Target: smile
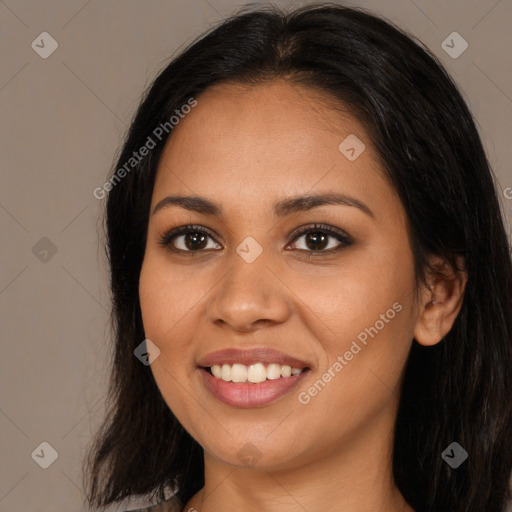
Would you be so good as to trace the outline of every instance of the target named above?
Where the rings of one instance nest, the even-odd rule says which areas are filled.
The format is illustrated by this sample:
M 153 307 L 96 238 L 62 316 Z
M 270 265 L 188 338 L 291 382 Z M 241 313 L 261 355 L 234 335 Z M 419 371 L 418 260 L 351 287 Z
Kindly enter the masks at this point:
M 271 363 L 266 366 L 262 363 L 256 363 L 248 366 L 241 364 L 235 364 L 231 365 L 227 364 L 217 365 L 210 366 L 210 371 L 213 376 L 227 382 L 246 383 L 244 382 L 257 383 L 263 382 L 266 380 L 274 380 L 300 374 L 304 369 L 292 367 L 288 365 L 283 365 L 276 363 Z
M 230 348 L 211 353 L 197 362 L 198 368 L 202 382 L 211 395 L 225 404 L 236 407 L 248 408 L 253 407 L 261 407 L 271 403 L 291 392 L 305 376 L 311 372 L 311 364 L 276 350 L 265 347 L 256 347 L 251 349 L 247 348 L 241 349 Z

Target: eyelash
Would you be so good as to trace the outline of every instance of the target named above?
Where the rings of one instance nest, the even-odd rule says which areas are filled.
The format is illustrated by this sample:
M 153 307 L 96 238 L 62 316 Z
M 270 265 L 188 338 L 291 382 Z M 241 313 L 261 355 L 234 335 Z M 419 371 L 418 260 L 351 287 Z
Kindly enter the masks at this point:
M 344 248 L 353 244 L 352 238 L 342 231 L 327 225 L 314 223 L 313 225 L 301 227 L 294 233 L 293 238 L 289 245 L 295 242 L 303 235 L 309 233 L 321 233 L 337 239 L 340 243 L 337 247 L 326 250 L 309 250 L 299 249 L 300 252 L 306 252 L 314 256 L 320 256 L 332 254 L 339 251 Z M 191 233 L 202 233 L 210 237 L 217 243 L 210 230 L 200 225 L 185 225 L 171 230 L 164 234 L 160 239 L 159 244 L 166 247 L 169 250 L 175 253 L 197 253 L 204 252 L 204 249 L 195 251 L 179 249 L 173 247 L 172 243 L 174 239 L 181 235 Z

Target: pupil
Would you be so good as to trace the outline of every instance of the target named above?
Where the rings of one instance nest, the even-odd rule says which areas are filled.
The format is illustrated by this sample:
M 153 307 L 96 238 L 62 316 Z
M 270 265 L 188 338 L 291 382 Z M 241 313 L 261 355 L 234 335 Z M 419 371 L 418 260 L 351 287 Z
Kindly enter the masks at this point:
M 307 236 L 306 242 L 311 249 L 311 245 L 313 245 L 312 250 L 318 250 L 322 249 L 326 247 L 326 242 L 328 237 L 321 233 L 316 232 L 312 232 L 307 235 Z
M 206 246 L 205 240 L 206 242 L 206 236 L 201 233 L 195 232 L 186 234 L 185 239 L 185 244 L 189 250 L 201 249 Z

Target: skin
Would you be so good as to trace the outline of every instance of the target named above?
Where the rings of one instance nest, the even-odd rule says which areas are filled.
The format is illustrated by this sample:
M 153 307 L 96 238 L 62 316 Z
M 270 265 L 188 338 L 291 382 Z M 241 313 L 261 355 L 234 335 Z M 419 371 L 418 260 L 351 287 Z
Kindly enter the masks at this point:
M 205 455 L 205 486 L 184 506 L 201 512 L 230 511 L 411 511 L 392 479 L 392 437 L 403 370 L 413 338 L 425 345 L 435 345 L 450 330 L 461 305 L 465 279 L 459 274 L 428 278 L 432 288 L 415 289 L 413 260 L 403 207 L 386 177 L 363 125 L 348 113 L 333 108 L 333 101 L 317 92 L 279 80 L 255 86 L 224 84 L 211 87 L 198 97 L 198 105 L 175 127 L 159 164 L 150 211 L 167 195 L 199 195 L 219 204 L 223 216 L 208 215 L 171 205 L 151 215 L 139 289 L 145 333 L 162 351 L 151 367 L 162 396 L 187 431 L 202 445 Z M 263 407 L 241 409 L 221 403 L 205 388 L 197 368 L 198 359 L 214 351 L 234 347 L 254 348 L 272 347 L 308 362 L 312 372 L 292 392 Z M 309 389 L 366 328 L 372 326 L 398 301 L 401 309 L 325 387 L 305 405 L 298 400 L 298 394 Z M 279 218 L 272 213 L 275 202 L 294 196 L 337 191 L 365 203 L 373 216 L 352 205 L 325 205 Z M 169 229 L 189 223 L 206 227 L 214 234 L 205 248 L 176 253 L 158 242 Z M 322 254 L 309 254 L 314 247 L 305 234 L 294 240 L 297 227 L 322 223 L 347 232 L 354 242 L 346 246 L 330 235 Z M 355 134 L 367 147 L 355 161 L 349 161 L 337 147 L 350 134 Z M 250 264 L 235 251 L 248 235 L 254 238 L 264 251 Z M 251 442 L 257 461 L 251 468 L 244 465 L 237 452 Z M 183 234 L 173 241 L 176 247 L 186 250 Z M 338 245 L 340 251 L 326 253 Z

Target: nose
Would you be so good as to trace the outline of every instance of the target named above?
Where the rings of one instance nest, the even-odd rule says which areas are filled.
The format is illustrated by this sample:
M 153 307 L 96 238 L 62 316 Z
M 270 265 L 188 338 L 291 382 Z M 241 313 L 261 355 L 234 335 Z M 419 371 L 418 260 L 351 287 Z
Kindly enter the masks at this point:
M 221 327 L 228 327 L 238 332 L 250 332 L 262 326 L 269 326 L 285 322 L 290 316 L 289 290 L 278 277 L 278 270 L 272 267 L 272 258 L 268 257 L 264 250 L 254 261 L 245 260 L 234 250 L 226 264 L 231 266 L 227 274 L 213 290 L 213 295 L 208 302 L 207 313 L 209 321 Z

